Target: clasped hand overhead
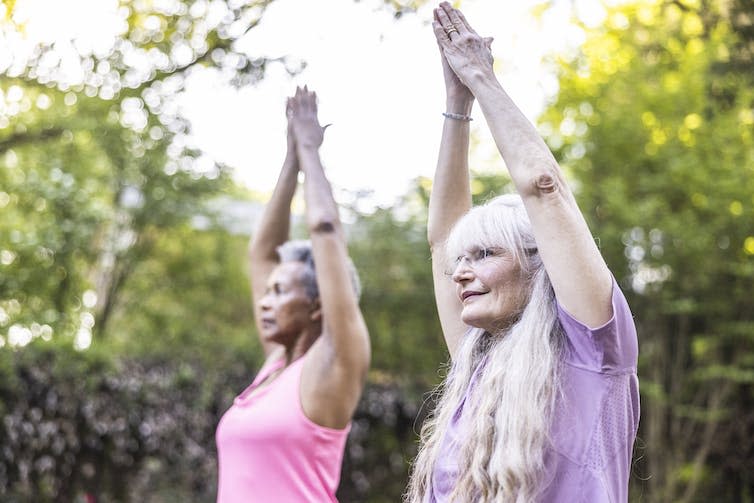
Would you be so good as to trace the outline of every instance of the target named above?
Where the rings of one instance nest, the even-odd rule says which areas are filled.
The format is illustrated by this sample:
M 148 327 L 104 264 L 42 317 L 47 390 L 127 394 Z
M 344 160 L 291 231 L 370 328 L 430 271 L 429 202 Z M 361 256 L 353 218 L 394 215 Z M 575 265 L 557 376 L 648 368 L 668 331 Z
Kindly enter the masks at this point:
M 482 37 L 473 29 L 460 11 L 454 8 L 447 2 L 443 2 L 434 11 L 433 29 L 445 63 L 449 66 L 460 81 L 467 87 L 471 87 L 471 80 L 476 77 L 494 75 L 493 68 L 493 59 L 490 48 L 493 39 L 489 37 Z M 446 73 L 446 82 L 449 77 Z
M 305 148 L 319 148 L 323 142 L 324 135 L 324 131 L 329 125 L 323 127 L 320 125 L 317 114 L 317 97 L 316 92 L 308 90 L 307 86 L 302 87 L 297 87 L 294 96 L 288 98 L 286 105 L 286 113 L 288 120 L 288 128 L 289 146 L 294 146 L 298 149 Z

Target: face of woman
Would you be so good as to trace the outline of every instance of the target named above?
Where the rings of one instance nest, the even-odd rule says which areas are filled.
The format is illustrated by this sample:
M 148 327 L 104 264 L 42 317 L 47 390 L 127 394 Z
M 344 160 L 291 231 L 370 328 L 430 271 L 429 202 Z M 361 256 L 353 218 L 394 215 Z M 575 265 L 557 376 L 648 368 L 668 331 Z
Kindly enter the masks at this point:
M 462 305 L 461 317 L 464 323 L 493 332 L 509 326 L 524 307 L 525 291 L 525 284 L 519 264 L 511 253 L 501 248 L 474 248 L 468 250 L 463 256 L 459 257 L 452 277 L 456 284 L 457 293 Z
M 269 276 L 265 294 L 260 300 L 262 336 L 265 340 L 281 344 L 287 347 L 291 347 L 302 333 L 311 323 L 314 304 L 307 294 L 301 279 L 305 268 L 303 264 L 295 262 L 288 262 L 278 265 Z

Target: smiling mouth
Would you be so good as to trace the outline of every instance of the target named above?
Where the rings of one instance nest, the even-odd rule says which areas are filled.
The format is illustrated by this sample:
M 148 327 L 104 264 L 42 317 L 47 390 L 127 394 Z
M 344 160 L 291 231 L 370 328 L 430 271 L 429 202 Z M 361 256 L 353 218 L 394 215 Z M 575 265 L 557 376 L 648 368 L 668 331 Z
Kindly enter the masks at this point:
M 462 300 L 464 301 L 469 298 L 473 296 L 476 296 L 484 294 L 482 292 L 466 291 L 468 292 L 463 292 L 462 296 Z

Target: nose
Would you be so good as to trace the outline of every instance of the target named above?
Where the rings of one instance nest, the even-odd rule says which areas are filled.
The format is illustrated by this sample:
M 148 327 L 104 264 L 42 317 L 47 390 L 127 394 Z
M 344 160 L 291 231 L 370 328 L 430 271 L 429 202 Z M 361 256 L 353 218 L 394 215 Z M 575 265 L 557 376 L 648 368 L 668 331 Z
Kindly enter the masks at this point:
M 260 299 L 259 304 L 259 306 L 262 311 L 268 311 L 271 309 L 271 305 L 269 300 L 269 296 L 270 295 L 266 294 Z
M 469 262 L 466 257 L 462 257 L 458 263 L 452 275 L 452 279 L 457 283 L 462 283 L 473 279 L 473 271 Z

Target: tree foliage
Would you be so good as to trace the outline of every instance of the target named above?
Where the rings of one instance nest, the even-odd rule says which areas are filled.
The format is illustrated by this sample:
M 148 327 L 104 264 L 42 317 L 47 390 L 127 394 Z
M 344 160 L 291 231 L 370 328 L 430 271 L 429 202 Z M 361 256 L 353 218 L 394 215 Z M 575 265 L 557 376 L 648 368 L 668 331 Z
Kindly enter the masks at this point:
M 254 332 L 245 264 L 246 235 L 236 235 L 222 218 L 227 199 L 254 199 L 231 181 L 229 169 L 213 164 L 187 142 L 190 125 L 179 115 L 174 102 L 192 72 L 209 69 L 237 86 L 260 80 L 269 64 L 284 64 L 293 74 L 305 63 L 292 58 L 269 61 L 237 50 L 239 37 L 257 25 L 270 1 L 124 1 L 120 4 L 121 28 L 108 47 L 91 47 L 80 41 L 34 48 L 0 60 L 0 267 L 0 494 L 2 501 L 74 501 L 89 492 L 103 501 L 213 501 L 216 487 L 214 428 L 234 396 L 250 382 L 263 357 Z M 639 328 L 642 419 L 632 478 L 632 499 L 644 501 L 746 501 L 754 498 L 754 454 L 749 440 L 754 432 L 754 306 L 749 293 L 754 277 L 754 177 L 752 61 L 754 9 L 744 0 L 640 1 L 610 7 L 600 26 L 582 25 L 585 40 L 579 50 L 555 60 L 561 88 L 538 124 L 565 170 L 612 271 L 627 292 Z M 346 207 L 351 254 L 365 285 L 362 306 L 372 339 L 374 361 L 349 439 L 339 494 L 342 501 L 398 501 L 416 448 L 416 433 L 432 399 L 426 394 L 441 380 L 447 359 L 434 304 L 425 222 L 429 181 L 423 180 L 392 206 L 365 213 Z M 476 203 L 511 188 L 505 175 L 476 175 L 473 188 Z M 19 36 L 11 4 L 6 3 L 5 42 Z M 384 1 L 400 17 L 421 2 Z M 73 54 L 78 72 L 72 77 L 62 70 Z

